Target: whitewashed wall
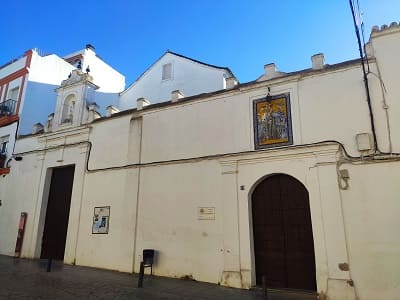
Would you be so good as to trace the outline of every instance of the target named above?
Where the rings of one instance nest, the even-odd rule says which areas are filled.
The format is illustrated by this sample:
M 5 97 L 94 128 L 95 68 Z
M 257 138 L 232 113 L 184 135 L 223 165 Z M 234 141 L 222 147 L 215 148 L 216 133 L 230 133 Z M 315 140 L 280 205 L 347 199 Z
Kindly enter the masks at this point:
M 382 101 L 378 102 L 375 102 L 375 109 L 382 111 L 385 107 L 388 113 L 391 138 L 392 140 L 393 152 L 400 153 L 400 123 L 397 119 L 400 112 L 400 100 L 399 102 L 400 89 L 398 71 L 400 68 L 400 25 L 393 25 L 389 28 L 374 32 L 371 35 L 370 43 L 372 46 L 372 51 L 377 61 L 379 68 L 368 75 L 368 78 L 383 84 L 383 86 L 378 88 L 376 93 L 379 93 Z M 382 82 L 380 82 L 377 76 L 381 76 Z M 381 119 L 382 121 L 386 120 L 386 117 Z M 387 151 L 388 148 L 382 150 Z
M 331 299 L 395 299 L 399 293 L 398 278 L 400 267 L 396 259 L 400 253 L 398 237 L 398 182 L 399 172 L 398 162 L 373 163 L 361 160 L 337 164 L 340 150 L 337 143 L 303 145 L 333 139 L 343 143 L 351 155 L 358 156 L 354 134 L 370 131 L 360 65 L 347 64 L 340 67 L 284 79 L 276 79 L 242 87 L 240 91 L 231 91 L 204 98 L 165 107 L 126 112 L 114 117 L 97 121 L 88 126 L 19 140 L 16 152 L 51 145 L 90 140 L 93 146 L 89 160 L 89 172 L 84 171 L 86 158 L 89 154 L 87 144 L 26 155 L 0 183 L 0 192 L 4 205 L 0 207 L 0 253 L 11 255 L 15 244 L 18 217 L 21 211 L 28 211 L 28 221 L 22 256 L 37 257 L 43 226 L 43 214 L 47 200 L 46 194 L 52 167 L 69 164 L 76 165 L 66 250 L 65 262 L 125 271 L 138 271 L 143 248 L 157 249 L 155 274 L 176 277 L 187 277 L 230 286 L 248 288 L 255 282 L 251 221 L 251 194 L 258 182 L 270 174 L 282 173 L 290 175 L 302 182 L 309 192 L 315 251 L 318 291 Z M 254 151 L 253 120 L 253 100 L 265 97 L 270 87 L 271 94 L 290 93 L 294 145 L 298 147 Z M 381 108 L 380 81 L 371 79 L 373 107 L 377 117 L 377 134 L 383 149 L 389 147 L 385 112 Z M 91 228 L 94 206 L 109 206 L 111 210 L 109 235 L 92 235 Z M 215 220 L 198 220 L 198 207 L 215 207 Z M 349 189 L 340 189 L 337 168 L 349 170 Z M 400 93 L 394 86 L 395 80 L 389 79 L 387 99 L 398 99 Z M 381 73 L 392 74 L 388 63 L 382 65 Z M 378 63 L 394 57 L 381 56 L 377 58 Z M 342 263 L 348 263 L 349 271 L 338 268 Z M 399 129 L 395 119 L 391 119 L 394 131 Z M 19 188 L 21 178 L 27 183 L 23 190 Z M 371 71 L 377 71 L 375 62 L 371 59 Z M 398 136 L 392 136 L 393 146 L 398 144 Z M 400 112 L 394 104 L 390 113 Z M 204 157 L 220 154 L 225 156 Z
M 62 80 L 65 80 L 73 69 L 71 65 L 56 55 L 40 56 L 36 51 L 32 51 L 32 56 L 31 65 L 29 71 L 27 83 L 24 89 L 24 96 L 21 100 L 20 113 L 20 121 L 19 134 L 28 134 L 32 132 L 32 126 L 39 122 L 43 124 L 47 121 L 48 115 L 54 111 L 56 98 L 55 88 L 61 84 Z
M 210 67 L 167 52 L 165 55 L 152 66 L 136 81 L 123 92 L 121 94 L 119 105 L 121 109 L 126 109 L 136 107 L 136 100 L 142 97 L 146 98 L 152 103 L 157 103 L 167 101 L 171 99 L 171 92 L 175 90 L 180 90 L 186 96 L 190 96 L 220 90 L 225 87 L 225 82 L 224 78 L 230 76 L 226 70 Z M 162 74 L 163 64 L 172 63 L 172 78 L 167 80 L 162 80 Z
M 397 299 L 399 294 L 399 285 L 400 263 L 398 259 L 400 252 L 400 242 L 398 236 L 398 229 L 400 225 L 398 196 L 400 192 L 398 181 L 400 174 L 400 163 L 388 162 L 372 165 L 367 164 L 359 166 L 346 164 L 342 167 L 348 169 L 350 174 L 349 189 L 341 191 L 342 203 L 344 210 L 344 215 L 350 263 L 350 271 L 360 299 Z
M 143 112 L 143 160 L 147 162 L 246 151 L 254 150 L 253 117 L 253 101 L 265 97 L 269 86 L 272 94 L 290 93 L 293 136 L 294 145 L 320 142 L 328 140 L 335 140 L 344 144 L 351 154 L 357 155 L 355 133 L 371 132 L 367 107 L 364 97 L 364 89 L 360 66 L 355 65 L 351 67 L 304 78 L 294 78 L 295 82 L 282 82 L 278 80 L 257 84 L 257 88 L 251 87 L 240 89 L 243 91 L 233 91 L 196 101 L 187 102 L 180 105 L 146 111 Z M 380 134 L 385 134 L 382 129 Z
M 140 185 L 140 196 L 138 206 L 138 226 L 136 241 L 135 271 L 138 272 L 142 254 L 142 250 L 148 248 L 157 250 L 157 263 L 153 272 L 161 275 L 181 278 L 185 277 L 203 281 L 219 283 L 223 269 L 223 245 L 222 218 L 223 210 L 220 199 L 220 189 L 219 166 L 214 160 L 208 162 L 194 163 L 177 165 L 148 167 L 141 170 Z M 216 212 L 216 220 L 198 220 L 198 211 L 199 207 L 214 207 Z
M 47 120 L 48 115 L 55 111 L 56 97 L 55 89 L 64 81 L 75 67 L 68 63 L 62 58 L 54 54 L 45 56 L 41 56 L 35 51 L 33 51 L 31 66 L 29 70 L 28 80 L 24 90 L 24 96 L 22 99 L 20 112 L 21 117 L 19 133 L 24 134 L 30 133 L 34 124 L 40 122 L 44 124 Z M 91 50 L 83 49 L 84 59 L 84 64 L 82 69 L 84 72 L 88 64 L 91 69 L 90 73 L 93 77 L 93 82 L 100 87 L 95 93 L 92 101 L 97 101 L 100 106 L 100 111 L 104 116 L 107 105 L 117 105 L 117 101 L 118 93 L 124 89 L 125 85 L 125 77 L 116 71 L 102 60 Z M 21 64 L 19 60 L 17 63 Z
M 121 74 L 106 63 L 103 60 L 96 56 L 95 52 L 89 49 L 84 49 L 84 58 L 82 67 L 82 71 L 85 71 L 87 66 L 91 67 L 90 68 L 90 73 L 94 79 L 94 83 L 100 87 L 98 91 L 104 93 L 118 93 L 123 91 L 125 87 L 125 76 Z

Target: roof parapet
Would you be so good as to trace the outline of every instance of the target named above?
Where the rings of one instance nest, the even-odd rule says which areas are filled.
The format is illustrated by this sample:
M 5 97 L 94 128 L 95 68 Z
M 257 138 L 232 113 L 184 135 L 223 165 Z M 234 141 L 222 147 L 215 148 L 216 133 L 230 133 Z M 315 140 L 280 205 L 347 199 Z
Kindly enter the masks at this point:
M 151 104 L 150 101 L 142 97 L 137 99 L 137 110 L 141 110 L 145 107 Z
M 385 31 L 389 29 L 399 28 L 400 26 L 400 21 L 399 23 L 395 22 L 393 22 L 389 24 L 391 25 L 387 25 L 385 24 L 380 27 L 376 25 L 372 27 L 371 34 L 378 33 Z
M 106 107 L 106 117 L 109 117 L 116 113 L 120 112 L 120 110 L 116 107 L 112 105 L 110 105 Z
M 32 130 L 32 134 L 36 134 L 41 133 L 44 131 L 44 126 L 40 123 L 36 123 L 35 125 L 34 123 Z
M 178 102 L 180 98 L 181 99 L 184 98 L 184 94 L 179 90 L 175 90 L 171 92 L 171 102 Z

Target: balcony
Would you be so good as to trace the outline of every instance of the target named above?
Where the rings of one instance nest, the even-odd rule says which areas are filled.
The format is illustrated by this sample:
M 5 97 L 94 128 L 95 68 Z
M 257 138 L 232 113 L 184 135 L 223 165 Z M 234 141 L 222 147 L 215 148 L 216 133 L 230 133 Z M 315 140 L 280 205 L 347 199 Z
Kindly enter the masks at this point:
M 8 99 L 8 100 L 1 102 L 0 103 L 0 126 L 4 126 L 9 124 L 17 120 L 18 120 L 18 116 L 16 113 L 16 107 L 17 101 L 16 101 L 12 99 Z
M 15 100 L 10 99 L 5 101 L 4 101 L 0 103 L 0 117 L 5 116 L 9 116 L 14 115 L 15 112 L 16 102 Z

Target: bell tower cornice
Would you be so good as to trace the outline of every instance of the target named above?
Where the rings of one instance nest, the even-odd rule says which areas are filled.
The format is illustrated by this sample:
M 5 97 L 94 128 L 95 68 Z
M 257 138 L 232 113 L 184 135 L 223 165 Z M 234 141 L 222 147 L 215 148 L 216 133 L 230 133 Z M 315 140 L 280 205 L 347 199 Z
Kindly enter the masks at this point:
M 78 85 L 87 85 L 96 90 L 100 87 L 96 85 L 93 82 L 93 78 L 89 73 L 85 73 L 77 69 L 72 71 L 68 79 L 62 81 L 61 85 L 56 90 L 56 91 L 70 87 Z

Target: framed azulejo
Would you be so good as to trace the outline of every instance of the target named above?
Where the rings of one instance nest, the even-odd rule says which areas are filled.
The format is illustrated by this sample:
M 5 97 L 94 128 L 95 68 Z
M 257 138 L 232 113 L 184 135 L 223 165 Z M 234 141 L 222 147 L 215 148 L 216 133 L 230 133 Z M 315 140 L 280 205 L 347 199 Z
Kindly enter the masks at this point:
M 254 100 L 253 105 L 254 134 L 255 148 L 258 149 L 274 147 L 278 146 L 291 145 L 293 142 L 290 109 L 290 98 L 289 94 L 282 94 L 278 95 L 270 96 L 269 95 L 264 98 Z
M 109 225 L 110 211 L 110 206 L 106 206 L 102 207 L 96 207 L 94 208 L 94 212 L 92 230 L 92 234 L 108 234 Z

